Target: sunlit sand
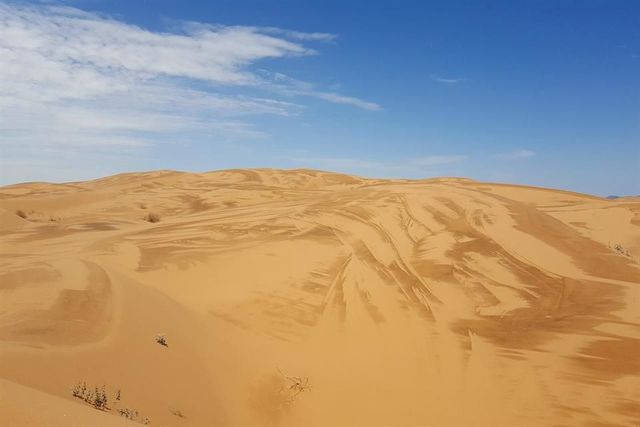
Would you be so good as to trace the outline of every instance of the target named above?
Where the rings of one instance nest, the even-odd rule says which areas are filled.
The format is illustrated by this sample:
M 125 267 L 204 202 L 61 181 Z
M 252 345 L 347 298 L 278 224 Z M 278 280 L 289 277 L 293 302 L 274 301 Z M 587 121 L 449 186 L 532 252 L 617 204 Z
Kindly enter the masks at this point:
M 606 199 L 569 192 L 451 178 L 423 180 L 377 180 L 314 170 L 229 170 L 199 174 L 165 171 L 125 174 L 91 181 L 62 184 L 31 183 L 0 187 L 0 426 L 111 426 L 144 423 L 160 426 L 363 426 L 573 426 L 637 425 L 640 419 L 640 200 L 632 198 Z M 107 397 L 104 407 L 95 407 L 95 390 Z

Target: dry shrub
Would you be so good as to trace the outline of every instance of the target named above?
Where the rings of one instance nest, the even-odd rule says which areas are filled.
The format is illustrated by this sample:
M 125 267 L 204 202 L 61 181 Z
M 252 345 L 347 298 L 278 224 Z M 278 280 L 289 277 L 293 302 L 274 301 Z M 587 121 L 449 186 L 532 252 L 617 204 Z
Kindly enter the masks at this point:
M 300 394 L 311 389 L 308 377 L 294 377 L 286 375 L 278 369 L 277 372 L 264 376 L 259 382 L 252 387 L 249 402 L 252 409 L 257 415 L 268 419 L 275 423 L 285 414 L 289 411 L 295 402 L 300 396 Z
M 87 386 L 86 382 L 80 381 L 72 390 L 72 395 L 77 398 L 82 400 L 91 405 L 95 408 L 104 411 L 111 411 L 112 409 L 127 419 L 146 425 L 151 423 L 150 417 L 142 416 L 138 410 L 124 407 L 112 408 L 108 407 L 108 400 L 105 386 L 103 385 L 101 389 L 96 386 L 93 390 Z M 121 399 L 121 394 L 120 389 L 117 389 L 114 400 L 114 406 L 119 406 Z M 181 412 L 181 417 L 184 417 Z
M 179 418 L 186 418 L 184 414 L 179 410 L 175 409 L 177 410 L 170 410 L 173 415 Z
M 96 409 L 103 410 L 108 410 L 108 400 L 104 384 L 100 390 L 96 385 L 93 391 L 88 388 L 85 382 L 78 382 L 78 384 L 74 387 L 71 394 L 75 397 L 83 400 L 87 403 L 93 405 Z
M 168 344 L 164 335 L 158 334 L 160 335 L 156 335 L 155 340 L 157 343 L 163 346 L 168 347 Z

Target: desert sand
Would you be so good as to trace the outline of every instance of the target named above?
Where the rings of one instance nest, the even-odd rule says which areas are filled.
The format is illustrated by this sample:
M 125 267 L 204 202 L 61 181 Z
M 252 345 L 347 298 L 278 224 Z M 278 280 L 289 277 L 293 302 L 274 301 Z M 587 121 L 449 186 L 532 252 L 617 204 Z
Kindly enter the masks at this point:
M 563 191 L 447 178 L 424 180 L 377 180 L 312 170 L 227 170 L 198 174 L 169 171 L 123 174 L 97 180 L 64 184 L 30 183 L 0 187 L 0 426 L 135 426 L 146 421 L 153 426 L 417 427 L 422 426 L 640 426 L 640 199 L 607 199 Z M 90 390 L 106 388 L 107 408 L 100 411 L 71 393 L 83 381 Z M 129 422 L 120 413 L 137 411 Z M 156 335 L 165 336 L 166 347 L 156 342 Z M 157 223 L 148 221 L 150 213 L 159 216 Z

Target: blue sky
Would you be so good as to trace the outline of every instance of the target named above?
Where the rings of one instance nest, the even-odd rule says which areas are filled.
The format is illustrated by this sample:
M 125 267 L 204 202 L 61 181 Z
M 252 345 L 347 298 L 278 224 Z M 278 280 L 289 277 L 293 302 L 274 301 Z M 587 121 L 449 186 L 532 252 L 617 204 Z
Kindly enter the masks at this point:
M 86 179 L 124 171 L 159 169 L 199 171 L 240 167 L 305 167 L 379 177 L 465 176 L 481 180 L 521 183 L 603 194 L 640 194 L 640 2 L 632 0 L 431 1 L 183 1 L 77 0 L 62 2 L 0 2 L 0 184 L 37 180 L 60 181 Z

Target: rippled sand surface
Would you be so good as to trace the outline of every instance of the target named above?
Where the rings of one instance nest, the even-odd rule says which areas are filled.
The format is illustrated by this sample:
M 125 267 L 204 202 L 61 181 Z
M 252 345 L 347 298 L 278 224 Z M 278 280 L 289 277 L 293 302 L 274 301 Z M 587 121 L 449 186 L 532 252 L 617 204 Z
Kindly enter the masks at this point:
M 135 421 L 160 426 L 355 426 L 638 426 L 640 418 L 640 199 L 629 198 L 611 200 L 561 191 L 448 178 L 414 181 L 369 179 L 309 170 L 235 170 L 198 174 L 165 171 L 119 175 L 93 181 L 64 184 L 29 183 L 0 188 L 0 424 L 10 426 L 131 426 L 120 413 L 136 410 Z M 85 382 L 90 390 L 104 386 L 109 408 L 100 411 L 71 394 L 74 387 Z M 167 346 L 157 344 L 156 335 L 164 335 Z

